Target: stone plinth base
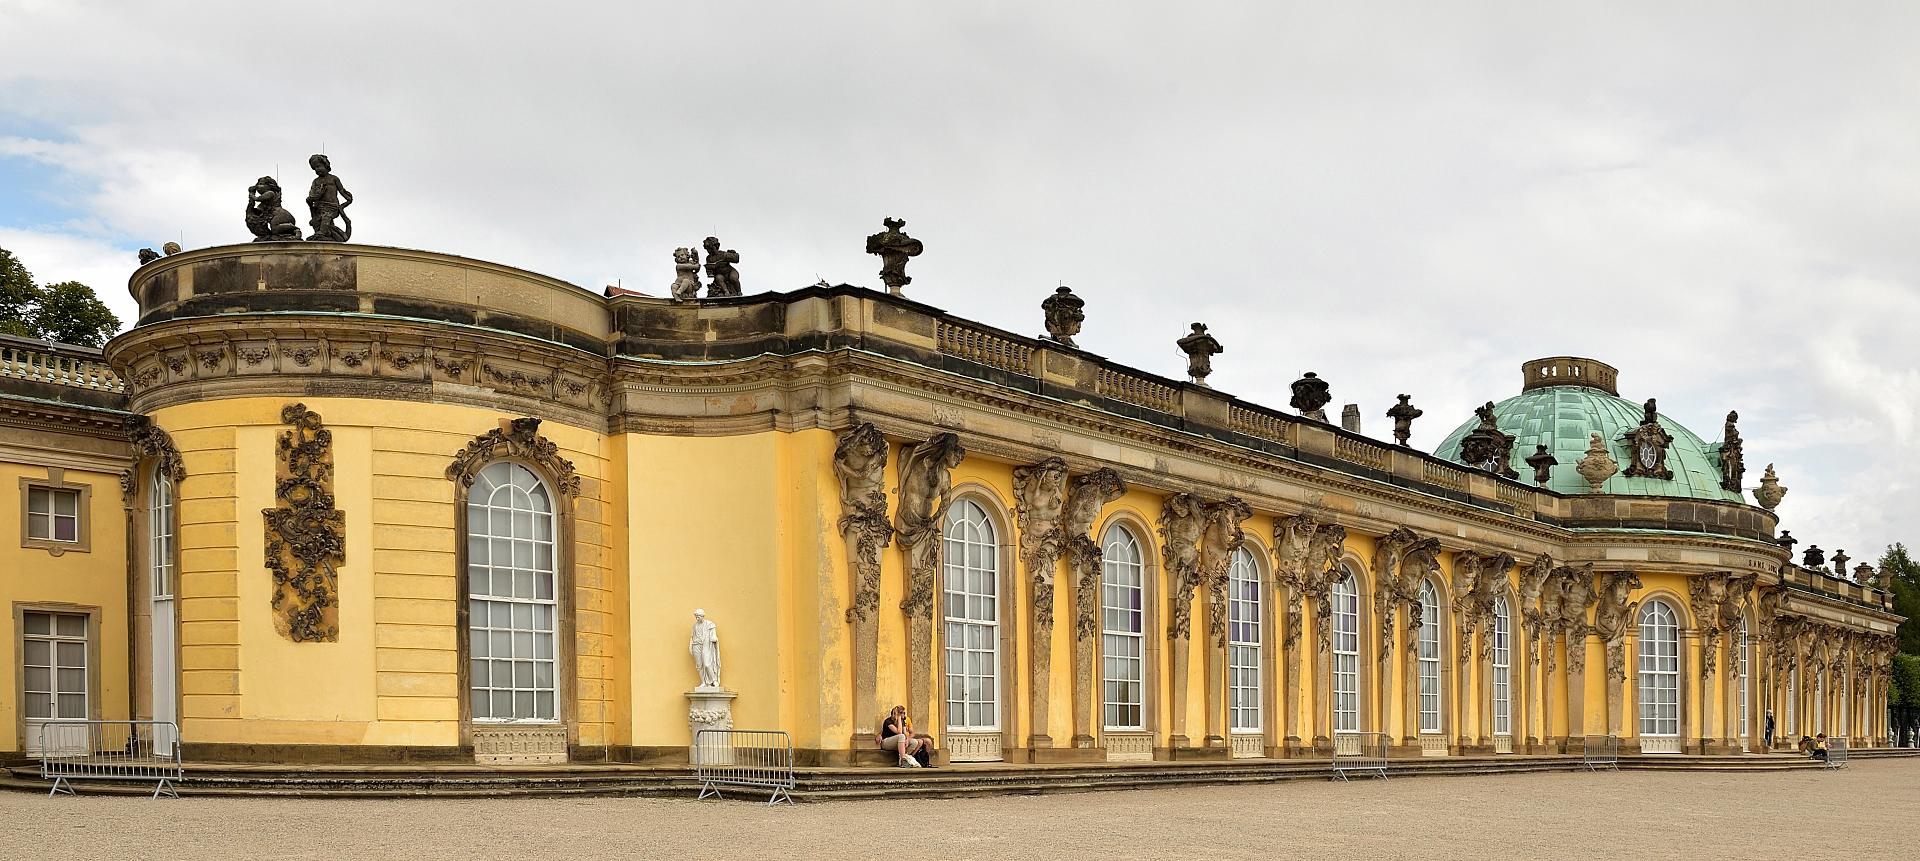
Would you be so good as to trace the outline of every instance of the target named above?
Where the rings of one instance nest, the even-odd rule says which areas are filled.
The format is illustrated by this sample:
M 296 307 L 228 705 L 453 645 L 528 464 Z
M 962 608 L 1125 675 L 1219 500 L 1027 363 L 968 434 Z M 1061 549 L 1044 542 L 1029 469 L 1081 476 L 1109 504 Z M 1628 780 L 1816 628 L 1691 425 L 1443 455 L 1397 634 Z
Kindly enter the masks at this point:
M 472 730 L 475 762 L 479 764 L 502 765 L 562 764 L 567 762 L 568 748 L 567 729 L 561 725 L 518 726 L 476 724 Z
M 1099 748 L 1035 748 L 1030 751 L 1030 762 L 1038 763 L 1106 762 L 1108 758 L 1106 750 Z
M 720 689 L 697 689 L 684 693 L 689 702 L 688 721 L 690 732 L 689 761 L 694 764 L 723 765 L 732 763 L 732 745 L 724 740 L 710 740 L 705 746 L 699 743 L 699 730 L 729 730 L 733 728 L 731 703 L 737 696 L 736 692 Z
M 1223 747 L 1206 747 L 1198 748 L 1188 747 L 1171 749 L 1171 759 L 1175 761 L 1224 761 L 1231 758 L 1231 748 Z

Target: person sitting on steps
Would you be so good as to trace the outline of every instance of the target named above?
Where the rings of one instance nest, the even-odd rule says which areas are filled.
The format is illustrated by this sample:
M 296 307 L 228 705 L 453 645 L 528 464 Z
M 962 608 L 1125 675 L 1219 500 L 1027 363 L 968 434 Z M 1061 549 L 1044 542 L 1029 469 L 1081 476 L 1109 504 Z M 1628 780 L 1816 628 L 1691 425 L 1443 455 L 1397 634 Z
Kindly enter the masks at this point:
M 1825 733 L 1818 733 L 1815 737 L 1811 751 L 1811 755 L 1813 759 L 1825 762 L 1828 756 L 1829 744 Z
M 904 706 L 896 705 L 883 725 L 879 741 L 882 748 L 896 751 L 898 756 L 897 766 L 912 768 L 934 767 L 931 760 L 932 746 L 930 740 L 915 737 L 911 720 Z

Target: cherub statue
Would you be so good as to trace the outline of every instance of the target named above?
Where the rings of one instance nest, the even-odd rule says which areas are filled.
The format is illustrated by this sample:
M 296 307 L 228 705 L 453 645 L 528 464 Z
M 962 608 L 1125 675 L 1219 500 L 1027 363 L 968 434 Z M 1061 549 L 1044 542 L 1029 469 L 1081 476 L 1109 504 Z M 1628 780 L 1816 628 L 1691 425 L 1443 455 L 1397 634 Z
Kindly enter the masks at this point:
M 330 160 L 325 155 L 317 154 L 310 157 L 309 164 L 316 174 L 306 199 L 310 212 L 311 241 L 349 242 L 352 234 L 352 223 L 345 210 L 355 198 L 344 186 L 340 178 L 331 172 Z M 337 217 L 344 225 L 344 230 L 333 223 Z
M 689 301 L 696 298 L 702 286 L 698 277 L 699 263 L 697 254 L 689 247 L 676 248 L 673 254 L 676 274 L 676 278 L 670 287 L 670 294 L 674 301 Z
M 733 264 L 739 263 L 740 257 L 736 251 L 729 249 L 722 251 L 718 238 L 709 236 L 702 242 L 706 253 L 705 269 L 711 281 L 707 293 L 708 298 L 740 296 L 742 292 L 740 277 Z
M 254 242 L 302 241 L 301 235 L 294 218 L 282 205 L 283 193 L 281 187 L 272 176 L 262 176 L 248 190 L 249 198 L 244 221 L 255 237 Z

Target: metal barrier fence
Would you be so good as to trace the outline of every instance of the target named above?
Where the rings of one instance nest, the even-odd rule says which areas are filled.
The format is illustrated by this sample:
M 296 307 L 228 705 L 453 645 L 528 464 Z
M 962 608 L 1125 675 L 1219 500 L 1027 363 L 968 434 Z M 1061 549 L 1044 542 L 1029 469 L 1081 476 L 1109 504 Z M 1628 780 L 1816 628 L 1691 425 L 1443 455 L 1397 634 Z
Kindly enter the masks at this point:
M 769 806 L 785 801 L 791 804 L 793 800 L 790 794 L 795 785 L 793 748 L 788 733 L 781 731 L 701 730 L 696 733 L 692 754 L 702 788 L 696 800 L 711 796 L 722 798 L 719 786 L 724 785 L 758 788 L 770 791 Z
M 1384 733 L 1356 732 L 1336 732 L 1333 739 L 1333 780 L 1349 781 L 1348 772 L 1369 772 L 1381 779 L 1387 779 L 1387 763 L 1388 735 Z
M 1828 769 L 1846 768 L 1848 764 L 1848 740 L 1843 737 L 1829 737 L 1827 741 L 1828 745 L 1824 762 L 1824 767 Z
M 1596 771 L 1604 768 L 1618 771 L 1619 749 L 1621 738 L 1610 735 L 1586 735 L 1583 744 L 1583 766 L 1590 771 Z
M 41 777 L 55 781 L 48 797 L 60 793 L 75 794 L 72 779 L 106 779 L 126 781 L 157 781 L 153 797 L 158 798 L 163 792 L 177 798 L 176 786 L 183 779 L 178 727 L 170 721 L 130 721 L 88 720 L 43 723 L 40 733 Z

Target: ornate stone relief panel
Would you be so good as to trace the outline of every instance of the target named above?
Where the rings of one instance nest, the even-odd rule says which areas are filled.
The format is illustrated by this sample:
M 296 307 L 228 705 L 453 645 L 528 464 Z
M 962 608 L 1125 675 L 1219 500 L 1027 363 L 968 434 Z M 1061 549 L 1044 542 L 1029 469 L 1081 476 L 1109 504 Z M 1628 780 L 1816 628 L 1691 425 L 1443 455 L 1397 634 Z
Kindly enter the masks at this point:
M 139 484 L 137 463 L 150 458 L 157 459 L 156 468 L 169 476 L 176 484 L 186 477 L 181 455 L 167 432 L 153 425 L 148 417 L 135 414 L 125 418 L 124 426 L 133 451 L 136 466 L 121 472 L 120 481 L 124 502 L 130 506 L 137 497 Z
M 276 507 L 262 510 L 266 529 L 265 561 L 273 576 L 272 608 L 277 632 L 295 642 L 338 642 L 337 565 L 345 560 L 344 513 L 333 506 L 331 435 L 324 427 L 320 416 L 298 403 L 282 409 L 281 421 L 294 427 L 280 435 L 277 453 Z
M 493 461 L 504 458 L 518 458 L 541 466 L 547 471 L 558 492 L 569 498 L 577 496 L 580 490 L 580 481 L 571 462 L 559 456 L 557 446 L 537 433 L 542 420 L 536 418 L 501 420 L 501 426 L 471 440 L 446 469 L 445 474 L 449 480 L 457 481 L 465 488 L 470 488 L 481 469 Z

